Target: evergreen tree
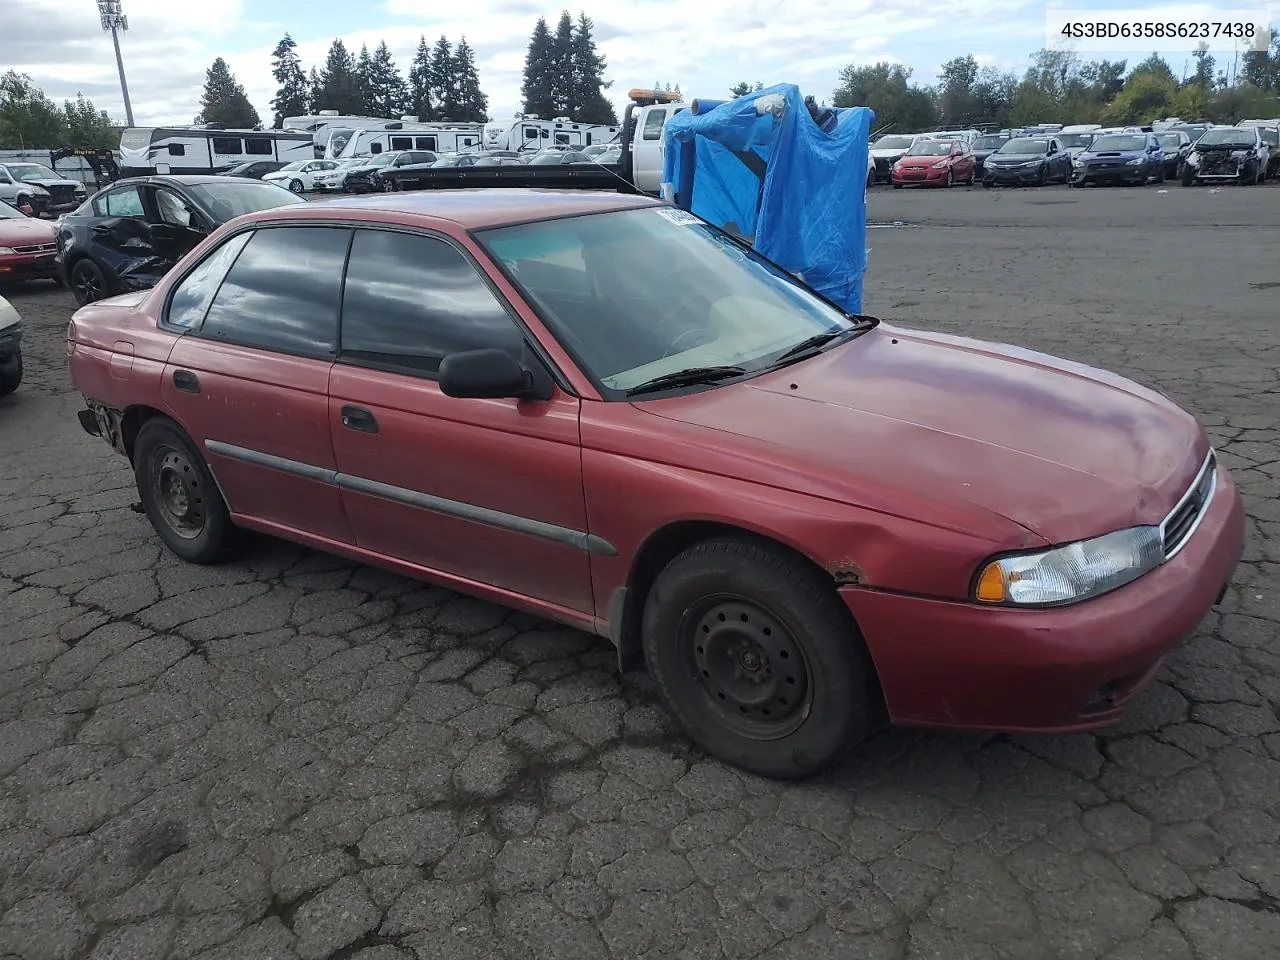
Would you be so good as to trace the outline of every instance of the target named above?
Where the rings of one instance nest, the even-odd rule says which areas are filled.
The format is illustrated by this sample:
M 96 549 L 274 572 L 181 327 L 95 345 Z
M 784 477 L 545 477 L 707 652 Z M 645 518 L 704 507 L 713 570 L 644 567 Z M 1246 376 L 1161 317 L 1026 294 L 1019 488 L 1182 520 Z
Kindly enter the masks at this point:
M 310 70 L 306 83 L 307 97 L 307 113 L 315 114 L 320 107 L 318 98 L 322 87 L 322 82 L 316 67 L 313 66 Z
M 361 92 L 356 71 L 356 62 L 340 39 L 335 39 L 329 50 L 319 78 L 319 86 L 315 98 L 316 109 L 336 110 L 340 114 L 348 115 L 359 114 L 363 107 Z
M 373 64 L 366 45 L 362 44 L 359 56 L 356 61 L 355 72 L 356 81 L 360 97 L 360 113 L 367 113 L 372 112 L 370 104 L 373 96 Z
M 607 66 L 605 58 L 598 54 L 592 34 L 594 23 L 585 13 L 581 13 L 572 33 L 570 62 L 571 70 L 571 96 L 568 114 L 577 122 L 615 125 L 618 121 L 613 105 L 604 95 L 603 90 L 611 86 L 612 82 L 604 80 L 604 72 Z
M 435 44 L 432 54 L 431 68 L 432 88 L 432 98 L 437 108 L 438 120 L 457 120 L 460 107 L 454 70 L 454 64 L 451 44 L 443 34 Z
M 371 61 L 367 105 L 372 115 L 390 118 L 397 118 L 406 112 L 409 106 L 409 98 L 408 89 L 393 59 L 385 41 L 380 41 Z
M 573 23 L 569 11 L 564 10 L 558 23 L 557 29 L 552 39 L 550 80 L 551 96 L 551 117 L 569 116 L 574 105 L 577 92 L 574 74 L 574 43 L 575 39 Z
M 553 41 L 545 19 L 540 17 L 536 24 L 528 46 L 524 70 L 522 92 L 525 113 L 547 118 L 554 116 L 553 65 Z
M 280 128 L 285 117 L 303 115 L 308 112 L 309 91 L 306 77 L 302 71 L 300 59 L 296 53 L 296 43 L 287 32 L 274 49 L 272 73 L 278 85 L 277 93 L 271 104 L 274 112 L 273 127 Z
M 228 128 L 253 128 L 260 125 L 259 115 L 247 98 L 243 86 L 236 81 L 224 59 L 219 56 L 207 70 L 205 87 L 201 100 L 201 110 L 193 122 L 205 124 L 219 124 Z
M 488 101 L 480 86 L 474 51 L 469 45 L 464 34 L 455 49 L 453 60 L 453 75 L 458 99 L 459 113 L 458 120 L 483 122 L 489 120 L 487 111 Z
M 424 121 L 431 121 L 437 119 L 432 89 L 432 62 L 431 49 L 425 40 L 425 36 L 420 36 L 420 40 L 410 68 L 407 97 L 409 112 L 414 114 Z

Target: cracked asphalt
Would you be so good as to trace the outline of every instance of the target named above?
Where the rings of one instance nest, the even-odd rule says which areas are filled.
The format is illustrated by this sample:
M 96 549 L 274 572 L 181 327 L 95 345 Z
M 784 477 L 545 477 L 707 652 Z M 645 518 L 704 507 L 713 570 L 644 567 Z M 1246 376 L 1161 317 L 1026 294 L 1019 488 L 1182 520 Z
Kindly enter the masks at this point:
M 417 582 L 263 538 L 244 561 L 218 568 L 189 567 L 163 550 L 133 502 L 129 468 L 76 424 L 61 342 L 71 297 L 35 283 L 10 295 L 27 322 L 27 382 L 0 410 L 0 959 L 527 960 L 664 957 L 781 960 L 1250 960 L 1280 956 L 1280 571 L 1280 188 L 872 192 L 871 219 L 905 226 L 870 231 L 866 312 L 932 328 L 1008 340 L 1118 370 L 1156 385 L 1200 414 L 1247 501 L 1250 540 L 1233 588 L 1114 729 L 1058 739 L 886 731 L 834 771 L 804 784 L 780 784 L 744 775 L 698 754 L 672 726 L 643 674 L 617 676 L 608 642 Z

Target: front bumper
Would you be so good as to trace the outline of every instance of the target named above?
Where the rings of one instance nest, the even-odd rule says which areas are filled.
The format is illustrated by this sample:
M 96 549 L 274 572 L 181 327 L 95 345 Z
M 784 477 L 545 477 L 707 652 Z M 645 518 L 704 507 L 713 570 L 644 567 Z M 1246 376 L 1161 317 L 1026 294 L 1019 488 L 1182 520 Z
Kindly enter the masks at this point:
M 1103 183 L 1134 183 L 1145 182 L 1150 173 L 1141 166 L 1134 167 L 1124 166 L 1087 166 L 1083 168 L 1072 168 L 1072 182 L 1077 184 L 1086 182 Z
M 900 185 L 926 185 L 941 186 L 946 183 L 947 169 L 937 170 L 930 167 L 922 168 L 894 169 L 891 175 L 892 183 Z
M 0 282 L 21 281 L 36 279 L 56 279 L 59 275 L 53 251 L 39 254 L 28 254 L 24 253 L 0 256 Z
M 983 182 L 989 185 L 1010 184 L 1027 184 L 1038 183 L 1044 170 L 1042 166 L 1027 168 L 1000 168 L 988 164 L 983 166 Z
M 21 354 L 22 324 L 19 323 L 0 330 L 0 364 L 6 363 Z
M 1243 505 L 1228 471 L 1219 466 L 1217 491 L 1195 534 L 1175 557 L 1136 581 L 1103 596 L 1071 606 L 1038 610 L 1021 610 L 903 596 L 852 586 L 839 590 L 868 644 L 893 722 L 906 725 L 1010 732 L 1071 733 L 1116 723 L 1125 704 L 1152 680 L 1167 655 L 1222 597 L 1243 549 L 1245 518 Z

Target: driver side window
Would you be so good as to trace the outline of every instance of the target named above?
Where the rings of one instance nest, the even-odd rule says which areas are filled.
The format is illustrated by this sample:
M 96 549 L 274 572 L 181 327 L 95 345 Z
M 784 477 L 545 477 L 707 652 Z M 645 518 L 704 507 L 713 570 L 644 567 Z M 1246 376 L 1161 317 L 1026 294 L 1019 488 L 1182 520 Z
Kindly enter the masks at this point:
M 177 227 L 188 229 L 196 227 L 193 213 L 186 203 L 177 195 L 168 189 L 158 188 L 154 193 L 156 206 L 161 222 Z
M 97 216 L 112 217 L 134 217 L 141 218 L 145 216 L 144 209 L 138 187 L 134 184 L 107 192 L 93 201 L 94 211 Z

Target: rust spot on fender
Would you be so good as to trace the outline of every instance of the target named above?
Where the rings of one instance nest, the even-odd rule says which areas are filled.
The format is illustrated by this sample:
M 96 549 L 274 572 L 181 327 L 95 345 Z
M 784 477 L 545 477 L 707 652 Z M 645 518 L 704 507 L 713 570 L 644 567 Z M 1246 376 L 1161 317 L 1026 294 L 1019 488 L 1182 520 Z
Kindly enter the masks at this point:
M 853 585 L 865 583 L 865 577 L 859 565 L 848 559 L 839 559 L 826 565 L 825 569 L 833 578 L 837 585 Z

